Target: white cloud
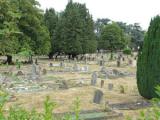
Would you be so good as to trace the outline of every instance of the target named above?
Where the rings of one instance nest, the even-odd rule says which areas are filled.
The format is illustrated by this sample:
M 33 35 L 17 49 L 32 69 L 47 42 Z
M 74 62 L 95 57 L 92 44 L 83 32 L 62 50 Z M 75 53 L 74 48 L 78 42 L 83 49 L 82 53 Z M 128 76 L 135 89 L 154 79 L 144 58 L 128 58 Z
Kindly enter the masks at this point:
M 128 23 L 136 23 L 134 22 L 140 23 L 141 26 L 145 29 L 147 29 L 151 18 L 160 13 L 160 6 L 159 8 L 160 1 L 158 0 L 72 0 L 75 2 L 86 3 L 86 5 L 90 12 L 92 14 L 94 19 L 101 18 L 108 18 L 117 21 L 122 21 Z M 40 2 L 42 9 L 50 8 L 51 7 L 55 8 L 56 11 L 63 11 L 68 1 L 69 0 L 37 0 Z

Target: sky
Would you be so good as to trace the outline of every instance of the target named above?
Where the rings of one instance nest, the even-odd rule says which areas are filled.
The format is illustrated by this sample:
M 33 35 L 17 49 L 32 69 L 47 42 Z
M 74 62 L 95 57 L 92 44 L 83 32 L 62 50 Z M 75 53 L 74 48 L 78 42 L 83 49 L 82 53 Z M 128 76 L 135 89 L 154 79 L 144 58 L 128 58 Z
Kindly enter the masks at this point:
M 122 21 L 127 23 L 128 24 L 139 23 L 141 27 L 145 30 L 147 30 L 148 27 L 151 19 L 152 18 L 157 15 L 160 14 L 160 0 L 73 0 L 74 2 L 85 3 L 90 12 L 90 14 L 92 14 L 94 20 L 96 20 L 98 18 L 108 18 L 114 21 Z M 47 8 L 53 8 L 57 11 L 59 12 L 64 10 L 66 5 L 68 2 L 68 0 L 36 0 L 41 4 L 41 8 L 44 10 Z

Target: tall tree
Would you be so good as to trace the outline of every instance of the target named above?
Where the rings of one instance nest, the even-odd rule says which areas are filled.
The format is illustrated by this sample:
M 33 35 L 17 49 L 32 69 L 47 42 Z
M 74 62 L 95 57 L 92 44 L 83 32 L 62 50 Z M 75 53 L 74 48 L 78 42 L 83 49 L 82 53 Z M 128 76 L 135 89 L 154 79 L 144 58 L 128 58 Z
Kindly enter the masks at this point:
M 49 54 L 49 58 L 52 58 L 54 53 L 55 53 L 55 50 L 54 50 L 56 46 L 54 46 L 55 42 L 59 42 L 57 41 L 56 40 L 56 36 L 55 38 L 56 34 L 56 27 L 58 23 L 58 15 L 53 8 L 49 8 L 51 9 L 47 9 L 44 15 L 44 18 L 45 24 L 47 27 L 49 31 L 51 40 L 51 50 Z
M 19 4 L 19 11 L 20 11 L 22 15 L 18 23 L 18 26 L 21 32 L 23 32 L 23 34 L 19 39 L 20 45 L 21 43 L 21 48 L 25 48 L 26 46 L 30 49 L 36 54 L 39 55 L 44 54 L 48 54 L 50 50 L 50 39 L 49 32 L 44 23 L 43 15 L 42 11 L 36 6 L 39 6 L 39 3 L 35 0 L 18 0 Z
M 112 60 L 112 55 L 113 51 L 119 50 L 124 48 L 126 44 L 124 33 L 122 29 L 118 26 L 119 25 L 113 22 L 112 24 L 109 24 L 104 27 L 102 31 L 100 43 L 100 46 L 101 48 L 106 50 L 106 49 L 111 51 L 111 58 Z
M 0 3 L 0 54 L 2 55 L 6 55 L 7 57 L 7 63 L 12 63 L 12 54 L 16 53 L 17 52 L 19 47 L 18 36 L 20 34 L 19 30 L 17 26 L 17 22 L 15 22 L 19 19 L 20 15 L 20 14 L 16 5 L 16 1 L 15 4 L 13 1 L 9 0 L 1 0 Z
M 91 16 L 88 11 L 88 10 L 85 5 L 86 4 L 73 3 L 71 0 L 66 7 L 66 8 L 63 15 L 64 29 L 64 38 L 63 36 L 65 43 L 65 53 L 73 57 L 74 57 L 79 54 L 83 54 L 91 52 L 95 52 L 96 50 L 96 41 L 94 31 L 94 24 Z
M 150 26 L 148 30 L 147 34 L 145 38 L 143 46 L 142 51 L 140 51 L 138 59 L 137 68 L 137 82 L 139 93 L 144 97 L 150 99 L 158 96 L 156 93 L 155 87 L 159 85 L 160 85 L 160 63 L 159 65 L 160 59 L 160 26 L 160 16 L 156 16 L 153 20 L 151 20 Z

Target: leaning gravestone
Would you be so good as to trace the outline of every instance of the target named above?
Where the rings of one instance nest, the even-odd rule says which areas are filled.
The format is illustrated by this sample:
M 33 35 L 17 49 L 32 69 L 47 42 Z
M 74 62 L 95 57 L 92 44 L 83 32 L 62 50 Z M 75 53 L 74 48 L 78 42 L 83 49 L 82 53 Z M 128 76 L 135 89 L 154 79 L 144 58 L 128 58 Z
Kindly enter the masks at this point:
M 95 86 L 97 82 L 97 73 L 95 72 L 93 72 L 91 81 L 91 85 Z
M 96 90 L 94 94 L 93 102 L 97 104 L 100 104 L 102 102 L 103 98 L 103 92 L 100 90 Z
M 63 80 L 62 83 L 63 84 L 59 87 L 63 89 L 68 89 L 69 88 L 68 85 L 67 81 Z

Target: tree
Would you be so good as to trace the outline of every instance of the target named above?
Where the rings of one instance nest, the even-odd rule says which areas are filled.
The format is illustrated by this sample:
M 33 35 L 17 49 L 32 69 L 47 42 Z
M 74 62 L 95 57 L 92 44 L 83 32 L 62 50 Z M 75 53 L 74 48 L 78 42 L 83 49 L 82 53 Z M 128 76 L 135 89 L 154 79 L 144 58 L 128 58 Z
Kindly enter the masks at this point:
M 100 43 L 100 47 L 101 49 L 110 50 L 111 52 L 111 58 L 112 60 L 112 55 L 113 51 L 119 50 L 124 48 L 126 44 L 124 33 L 122 29 L 115 23 L 111 23 L 113 24 L 109 24 L 104 27 L 102 31 Z
M 160 26 L 159 28 L 160 22 L 160 16 L 156 16 L 153 20 L 151 20 L 150 26 L 146 35 L 145 38 L 142 50 L 139 53 L 138 61 L 137 66 L 137 82 L 139 93 L 144 97 L 148 99 L 155 98 L 153 97 L 158 97 L 155 91 L 155 87 L 159 85 L 160 85 L 160 63 L 159 65 L 160 59 L 160 55 L 159 57 L 160 49 Z
M 55 47 L 57 47 L 53 44 L 56 44 L 54 43 L 59 41 L 56 41 L 56 39 L 55 35 L 56 37 L 56 29 L 58 22 L 58 15 L 53 8 L 49 8 L 51 9 L 47 9 L 44 15 L 44 18 L 45 24 L 47 27 L 49 31 L 51 40 L 51 50 L 49 54 L 49 58 L 52 58 L 54 53 L 55 53 Z
M 139 47 L 137 46 L 142 46 L 144 38 L 145 31 L 142 30 L 141 26 L 137 23 L 127 25 L 126 23 L 121 22 L 117 22 L 117 23 L 121 28 L 122 29 L 123 29 L 126 34 L 131 37 L 131 41 L 129 46 L 132 48 L 138 49 L 137 48 Z
M 49 32 L 47 28 L 44 23 L 44 19 L 42 11 L 38 8 L 39 4 L 36 0 L 18 0 L 19 4 L 18 3 L 19 11 L 20 11 L 22 15 L 19 21 L 18 22 L 18 26 L 21 32 L 24 34 L 19 37 L 19 41 L 20 45 L 21 45 L 20 50 L 24 48 L 24 49 L 28 49 L 32 51 L 33 51 L 33 53 L 37 55 L 41 55 L 48 54 L 50 50 L 50 39 Z
M 107 18 L 103 18 L 101 19 L 97 19 L 94 25 L 95 27 L 96 39 L 98 44 L 97 48 L 98 46 L 98 49 L 101 49 L 100 44 L 100 39 L 103 28 L 108 24 L 109 24 L 109 23 L 111 20 Z
M 1 0 L 0 3 L 0 54 L 2 55 L 6 55 L 7 57 L 7 61 L 5 61 L 9 64 L 13 63 L 12 62 L 12 54 L 16 53 L 18 51 L 19 45 L 18 39 L 18 35 L 22 33 L 19 32 L 19 30 L 17 26 L 17 22 L 16 22 L 20 17 L 20 12 L 19 14 L 18 9 L 16 5 L 16 1 L 15 4 L 13 1 L 9 0 Z
M 79 54 L 83 54 L 93 52 L 95 52 L 97 47 L 96 42 L 94 31 L 94 23 L 92 19 L 92 17 L 89 13 L 88 9 L 86 8 L 85 4 L 73 3 L 71 0 L 67 5 L 65 10 L 63 14 L 62 15 L 63 29 L 61 32 L 63 33 L 62 37 L 64 45 L 64 52 L 70 56 L 70 57 L 72 56 L 73 58 L 77 56 Z

